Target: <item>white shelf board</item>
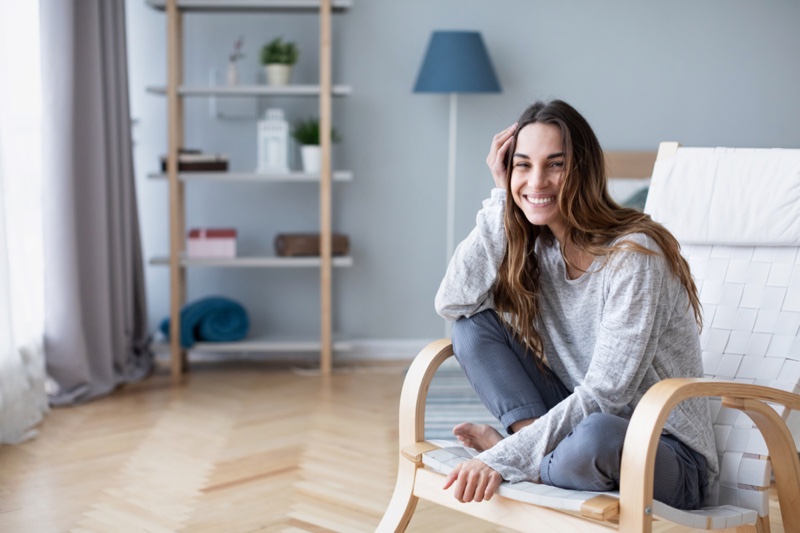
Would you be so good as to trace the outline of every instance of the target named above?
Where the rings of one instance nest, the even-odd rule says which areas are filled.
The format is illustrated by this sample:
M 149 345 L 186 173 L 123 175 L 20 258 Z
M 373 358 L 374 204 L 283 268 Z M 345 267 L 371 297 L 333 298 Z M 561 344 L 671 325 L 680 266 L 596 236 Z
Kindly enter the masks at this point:
M 279 86 L 269 86 L 265 84 L 255 85 L 218 86 L 202 85 L 182 85 L 178 87 L 178 94 L 184 96 L 216 96 L 220 97 L 265 96 L 318 96 L 321 92 L 320 85 L 302 84 Z M 345 96 L 352 93 L 352 87 L 347 85 L 332 85 L 332 96 Z M 152 86 L 146 88 L 147 92 L 160 95 L 165 95 L 167 91 L 166 86 Z
M 187 267 L 199 267 L 276 268 L 284 267 L 289 268 L 315 267 L 319 269 L 322 260 L 318 257 L 285 257 L 263 256 L 258 257 L 214 258 L 181 258 L 181 265 Z M 331 259 L 334 267 L 349 267 L 353 265 L 353 260 L 351 256 L 336 256 Z M 170 259 L 166 256 L 150 258 L 149 264 L 154 265 L 168 265 Z
M 257 338 L 234 342 L 198 342 L 187 350 L 193 352 L 219 353 L 224 352 L 242 353 L 249 352 L 314 352 L 322 350 L 320 340 L 310 339 L 281 339 Z M 337 351 L 352 351 L 353 345 L 347 341 L 334 341 L 333 349 Z M 169 342 L 154 342 L 151 346 L 154 351 L 161 352 L 169 351 Z
M 243 11 L 296 10 L 320 10 L 320 0 L 178 0 L 177 5 L 180 10 L 187 11 Z M 332 0 L 332 6 L 335 11 L 352 8 L 353 0 Z M 160 10 L 165 10 L 166 0 L 146 0 L 150 7 Z
M 237 182 L 320 182 L 320 174 L 308 174 L 300 172 L 291 172 L 287 174 L 267 174 L 252 172 L 229 172 L 183 172 L 178 174 L 179 179 L 186 182 L 193 181 L 214 181 Z M 353 177 L 352 171 L 334 171 L 332 177 L 333 181 L 339 181 L 343 182 L 352 181 Z M 150 173 L 147 178 L 154 179 L 167 179 L 167 174 L 161 173 Z

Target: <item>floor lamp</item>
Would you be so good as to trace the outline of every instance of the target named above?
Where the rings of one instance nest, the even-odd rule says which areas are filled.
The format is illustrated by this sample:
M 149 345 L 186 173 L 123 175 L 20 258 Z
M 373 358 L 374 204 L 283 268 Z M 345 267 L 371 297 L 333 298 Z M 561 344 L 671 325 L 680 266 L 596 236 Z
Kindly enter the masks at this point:
M 430 39 L 414 89 L 414 93 L 450 93 L 450 109 L 447 196 L 447 260 L 449 261 L 454 250 L 454 232 L 457 113 L 457 94 L 462 93 L 499 93 L 501 89 L 480 33 L 476 31 L 434 31 Z
M 501 89 L 493 67 L 480 33 L 476 31 L 433 31 L 414 88 L 414 93 L 450 93 L 448 169 L 447 188 L 447 207 L 446 260 L 450 262 L 455 246 L 455 204 L 456 170 L 457 99 L 458 93 L 499 93 Z M 447 323 L 446 336 L 450 333 L 449 323 Z

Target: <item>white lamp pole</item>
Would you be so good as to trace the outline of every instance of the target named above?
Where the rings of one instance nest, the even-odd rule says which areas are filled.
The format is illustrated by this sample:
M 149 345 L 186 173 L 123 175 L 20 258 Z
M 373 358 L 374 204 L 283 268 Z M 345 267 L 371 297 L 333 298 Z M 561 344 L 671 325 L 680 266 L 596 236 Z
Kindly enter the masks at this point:
M 454 92 L 450 92 L 449 136 L 448 165 L 447 194 L 446 249 L 446 266 L 448 265 L 453 255 L 455 247 L 455 200 L 456 178 L 456 148 L 457 126 L 457 105 L 458 95 Z M 449 320 L 445 320 L 445 338 L 450 338 L 452 330 L 452 324 Z
M 447 226 L 446 253 L 446 264 L 448 264 L 454 252 L 455 244 L 455 200 L 456 178 L 456 148 L 457 126 L 457 101 L 458 97 L 457 93 L 453 92 L 450 95 L 449 139 L 448 164 L 447 197 Z

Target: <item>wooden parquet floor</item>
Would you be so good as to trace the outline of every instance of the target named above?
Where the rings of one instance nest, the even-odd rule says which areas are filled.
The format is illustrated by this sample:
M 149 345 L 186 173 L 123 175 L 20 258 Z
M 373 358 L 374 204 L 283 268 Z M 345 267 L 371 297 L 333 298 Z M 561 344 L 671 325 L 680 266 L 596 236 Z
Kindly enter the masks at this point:
M 111 396 L 79 407 L 58 409 L 48 414 L 37 438 L 22 445 L 0 447 L 0 533 L 101 532 L 228 532 L 373 532 L 392 494 L 397 466 L 397 410 L 404 366 L 344 369 L 325 379 L 312 372 L 295 372 L 264 363 L 196 364 L 182 386 L 173 386 L 165 372 L 158 372 L 143 383 L 124 387 Z M 463 532 L 508 531 L 421 501 L 408 532 Z M 783 531 L 779 524 L 773 524 L 773 532 Z M 683 529 L 658 529 L 673 533 Z M 776 507 L 773 520 L 780 518 Z

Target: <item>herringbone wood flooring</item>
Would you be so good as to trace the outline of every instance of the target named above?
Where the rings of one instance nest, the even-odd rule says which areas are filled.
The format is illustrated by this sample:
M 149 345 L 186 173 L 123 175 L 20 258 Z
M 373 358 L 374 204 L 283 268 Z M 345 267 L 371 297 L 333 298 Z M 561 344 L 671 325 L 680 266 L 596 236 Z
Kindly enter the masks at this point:
M 5 533 L 96 532 L 361 532 L 374 531 L 392 493 L 397 465 L 397 408 L 404 366 L 345 369 L 326 379 L 312 373 L 296 373 L 264 363 L 232 363 L 224 365 L 195 365 L 182 386 L 172 386 L 165 372 L 159 372 L 143 383 L 125 387 L 109 397 L 78 407 L 54 410 L 46 418 L 36 439 L 23 445 L 0 447 L 0 531 Z M 503 531 L 481 521 L 421 502 L 408 531 L 441 532 Z M 675 532 L 684 530 L 660 527 L 659 531 Z M 784 530 L 773 522 L 773 532 Z M 773 520 L 780 518 L 776 507 Z

